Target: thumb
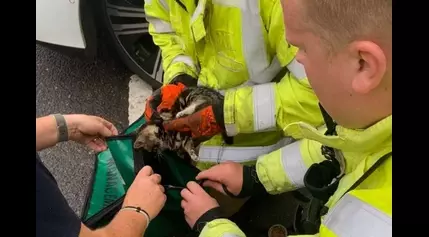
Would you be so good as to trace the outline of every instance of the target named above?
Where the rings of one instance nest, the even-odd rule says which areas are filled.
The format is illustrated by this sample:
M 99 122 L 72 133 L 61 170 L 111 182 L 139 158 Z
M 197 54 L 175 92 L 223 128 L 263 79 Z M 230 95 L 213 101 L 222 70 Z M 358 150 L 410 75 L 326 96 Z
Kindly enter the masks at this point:
M 199 173 L 196 177 L 197 180 L 201 180 L 205 179 L 213 181 L 220 183 L 222 183 L 223 171 L 222 167 L 220 165 L 216 165 L 212 167 Z M 204 182 L 205 183 L 209 181 Z
M 221 183 L 208 180 L 203 183 L 204 188 L 205 187 L 210 187 L 216 190 L 221 193 L 225 194 L 225 191 L 224 193 L 222 185 Z
M 109 127 L 104 126 L 104 124 L 100 122 L 98 131 L 96 132 L 103 137 L 109 137 L 114 135 L 113 131 L 108 128 Z
M 190 131 L 190 130 L 186 123 L 186 119 L 184 118 L 178 118 L 180 119 L 176 119 L 166 122 L 164 122 L 163 125 L 164 129 L 168 131 L 168 130 L 172 130 L 181 132 L 185 132 Z

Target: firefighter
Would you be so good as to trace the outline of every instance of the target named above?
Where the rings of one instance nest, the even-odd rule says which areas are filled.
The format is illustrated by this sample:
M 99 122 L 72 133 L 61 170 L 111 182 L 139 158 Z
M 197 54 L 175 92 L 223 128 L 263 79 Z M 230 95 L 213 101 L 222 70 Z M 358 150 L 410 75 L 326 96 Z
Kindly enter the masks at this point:
M 218 109 L 226 111 L 220 115 L 225 117 L 225 127 L 229 136 L 233 137 L 232 143 L 225 143 L 219 134 L 207 134 L 212 138 L 201 145 L 198 154 L 200 161 L 197 165 L 200 169 L 205 169 L 217 163 L 228 160 L 248 164 L 254 164 L 258 156 L 271 152 L 291 142 L 290 136 L 282 131 L 282 125 L 303 120 L 316 126 L 324 123 L 318 107 L 318 101 L 308 82 L 304 68 L 295 58 L 297 48 L 289 44 L 286 40 L 280 0 L 237 1 L 201 0 L 152 0 L 145 2 L 144 8 L 149 25 L 149 32 L 152 36 L 155 44 L 161 48 L 164 73 L 164 86 L 154 92 L 147 102 L 145 113 L 146 120 L 150 120 L 163 109 L 170 109 L 178 95 L 185 88 L 191 86 L 207 86 L 218 90 L 225 95 L 224 107 Z M 283 122 L 277 125 L 276 121 L 280 120 Z
M 304 225 L 297 225 L 300 236 L 332 237 L 337 236 L 392 236 L 392 67 L 392 0 L 282 0 L 286 25 L 286 37 L 289 43 L 299 48 L 296 59 L 304 65 L 310 83 L 320 101 L 320 107 L 326 126 L 318 129 L 307 122 L 299 121 L 286 124 L 284 131 L 294 137 L 303 137 L 296 141 L 270 153 L 259 156 L 255 166 L 246 166 L 233 162 L 225 162 L 202 172 L 197 176 L 198 180 L 208 179 L 203 185 L 213 188 L 230 196 L 247 197 L 262 192 L 276 194 L 306 187 L 312 195 L 312 210 L 305 213 L 319 213 L 315 218 L 309 217 Z M 218 203 L 193 181 L 181 193 L 183 198 L 182 205 L 187 222 L 191 227 L 200 232 L 200 236 L 233 236 L 242 237 L 246 235 L 232 222 L 219 213 Z M 202 134 L 217 133 L 203 126 L 208 121 L 223 124 L 200 111 L 186 117 L 170 122 L 165 126 L 179 130 L 191 130 L 196 138 Z M 224 113 L 225 129 L 231 118 Z M 202 111 L 216 111 L 212 105 Z M 277 124 L 284 117 L 276 116 Z

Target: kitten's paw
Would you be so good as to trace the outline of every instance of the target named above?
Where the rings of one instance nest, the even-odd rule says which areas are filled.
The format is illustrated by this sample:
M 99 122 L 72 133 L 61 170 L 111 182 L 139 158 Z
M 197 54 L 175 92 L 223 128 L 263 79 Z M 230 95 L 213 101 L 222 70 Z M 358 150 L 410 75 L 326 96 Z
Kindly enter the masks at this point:
M 199 159 L 199 158 L 195 152 L 192 152 L 189 154 L 192 160 L 194 161 L 198 161 Z
M 183 110 L 183 111 L 178 112 L 175 117 L 178 118 L 183 117 L 189 114 L 185 113 L 187 112 Z

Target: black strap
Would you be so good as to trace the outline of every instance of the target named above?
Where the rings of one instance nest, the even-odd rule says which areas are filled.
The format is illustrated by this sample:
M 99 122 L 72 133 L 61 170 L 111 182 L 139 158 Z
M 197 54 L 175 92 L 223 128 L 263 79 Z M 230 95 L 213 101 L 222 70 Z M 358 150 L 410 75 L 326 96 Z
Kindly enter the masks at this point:
M 322 145 L 321 148 L 321 152 L 325 157 L 327 159 L 320 163 L 311 165 L 304 177 L 304 184 L 314 198 L 320 199 L 324 204 L 335 192 L 341 178 L 341 169 L 340 164 L 336 158 L 334 149 L 328 146 Z M 331 136 L 332 135 L 336 135 L 336 128 L 337 124 L 333 120 L 320 103 L 319 102 L 319 106 L 327 128 L 325 135 Z
M 321 150 L 326 159 L 320 163 L 311 165 L 304 177 L 304 184 L 312 196 L 309 207 L 307 209 L 304 216 L 297 212 L 296 221 L 300 221 L 298 228 L 301 234 L 314 234 L 318 232 L 320 225 L 320 217 L 327 213 L 328 209 L 325 205 L 329 199 L 336 191 L 340 181 L 344 175 L 341 172 L 341 167 L 334 149 L 330 147 L 322 145 Z M 341 195 L 343 196 L 358 186 L 384 162 L 391 156 L 392 152 L 390 152 L 380 157 L 346 192 Z M 336 124 L 322 106 L 319 104 L 321 111 L 327 127 L 327 131 L 325 133 L 326 136 L 336 135 Z
M 370 175 L 387 160 L 392 155 L 392 151 L 391 151 L 384 155 L 375 162 L 360 178 L 341 196 L 343 197 L 344 195 L 352 190 L 353 190 L 358 186 Z

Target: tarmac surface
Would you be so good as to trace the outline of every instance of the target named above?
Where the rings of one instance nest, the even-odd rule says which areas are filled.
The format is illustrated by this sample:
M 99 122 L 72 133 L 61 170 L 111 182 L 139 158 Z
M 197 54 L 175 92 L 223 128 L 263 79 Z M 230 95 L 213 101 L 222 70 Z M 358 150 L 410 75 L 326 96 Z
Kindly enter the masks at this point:
M 135 76 L 113 58 L 104 47 L 95 61 L 90 62 L 63 54 L 36 44 L 36 117 L 57 113 L 81 113 L 101 116 L 113 123 L 119 131 L 126 128 L 131 120 L 138 118 L 144 109 L 144 98 L 151 93 L 150 87 Z M 80 215 L 82 209 L 90 178 L 92 173 L 95 156 L 93 152 L 83 145 L 72 142 L 66 142 L 40 152 L 42 160 L 57 180 L 61 190 L 74 211 Z M 130 94 L 129 83 L 133 88 Z

